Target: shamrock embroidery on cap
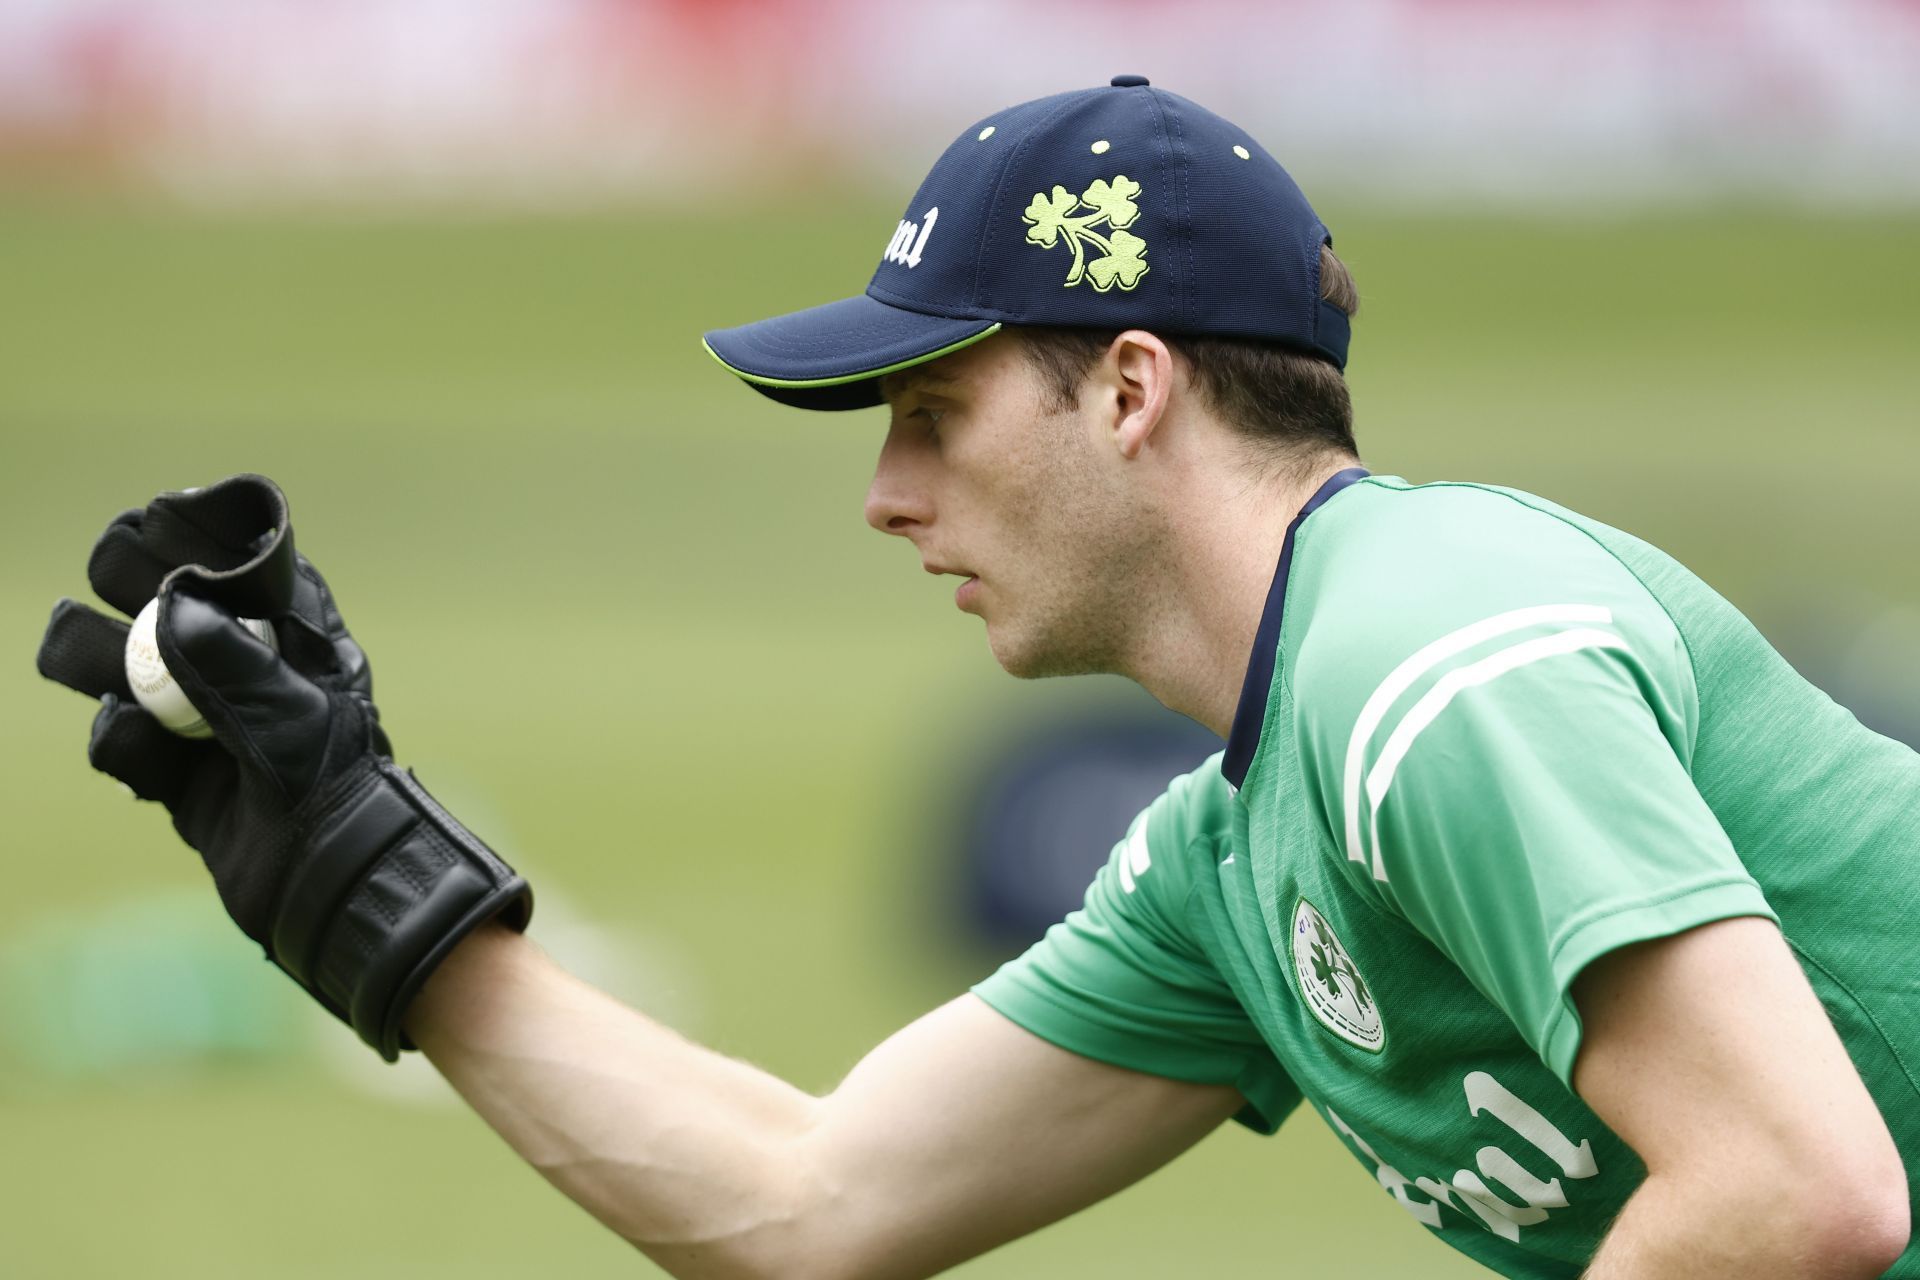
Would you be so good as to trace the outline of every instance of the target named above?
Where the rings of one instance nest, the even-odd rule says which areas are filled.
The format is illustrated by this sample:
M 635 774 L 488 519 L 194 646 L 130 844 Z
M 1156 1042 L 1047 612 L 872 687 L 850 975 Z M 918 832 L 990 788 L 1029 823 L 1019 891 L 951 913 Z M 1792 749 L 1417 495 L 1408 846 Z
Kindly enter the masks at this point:
M 1148 246 L 1144 239 L 1124 230 L 1138 218 L 1140 209 L 1134 198 L 1143 192 L 1139 184 L 1120 173 L 1113 180 L 1095 179 L 1077 198 L 1062 185 L 1055 185 L 1050 193 L 1036 193 L 1021 217 L 1029 226 L 1026 241 L 1050 249 L 1064 236 L 1073 251 L 1073 261 L 1063 285 L 1070 288 L 1089 278 L 1095 290 L 1104 293 L 1117 284 L 1122 290 L 1132 290 L 1149 269 L 1143 258 Z M 1089 262 L 1085 253 L 1089 245 L 1102 255 Z M 1105 236 L 1091 229 L 1104 223 L 1112 234 Z M 1088 212 L 1074 216 L 1083 206 Z

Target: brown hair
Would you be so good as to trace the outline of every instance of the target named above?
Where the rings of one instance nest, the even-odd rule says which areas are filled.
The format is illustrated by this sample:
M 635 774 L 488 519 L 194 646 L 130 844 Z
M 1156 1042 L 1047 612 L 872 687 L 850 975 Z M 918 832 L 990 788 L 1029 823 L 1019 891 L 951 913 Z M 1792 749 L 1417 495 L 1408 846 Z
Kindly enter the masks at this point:
M 1190 380 L 1217 415 L 1270 458 L 1277 452 L 1281 462 L 1306 462 L 1335 451 L 1357 456 L 1350 395 L 1340 370 L 1324 358 L 1262 340 L 1208 335 L 1160 335 L 1188 364 Z M 1029 327 L 1020 329 L 1024 354 L 1042 378 L 1054 410 L 1062 411 L 1074 404 L 1084 380 L 1121 330 Z M 1351 316 L 1358 311 L 1358 294 L 1349 271 L 1328 246 L 1321 247 L 1321 297 Z

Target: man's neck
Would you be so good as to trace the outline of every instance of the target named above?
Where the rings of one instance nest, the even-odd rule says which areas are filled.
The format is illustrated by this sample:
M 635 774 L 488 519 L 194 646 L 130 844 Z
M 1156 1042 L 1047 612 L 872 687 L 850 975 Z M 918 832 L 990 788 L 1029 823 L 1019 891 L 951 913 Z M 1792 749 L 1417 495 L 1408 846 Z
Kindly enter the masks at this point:
M 1193 719 L 1224 738 L 1229 735 L 1252 650 L 1288 529 L 1304 505 L 1333 474 L 1358 463 L 1346 457 L 1315 466 L 1295 480 L 1260 486 L 1227 480 L 1185 504 L 1186 518 L 1175 525 L 1169 577 L 1153 625 L 1144 628 L 1140 647 L 1126 673 L 1168 707 Z

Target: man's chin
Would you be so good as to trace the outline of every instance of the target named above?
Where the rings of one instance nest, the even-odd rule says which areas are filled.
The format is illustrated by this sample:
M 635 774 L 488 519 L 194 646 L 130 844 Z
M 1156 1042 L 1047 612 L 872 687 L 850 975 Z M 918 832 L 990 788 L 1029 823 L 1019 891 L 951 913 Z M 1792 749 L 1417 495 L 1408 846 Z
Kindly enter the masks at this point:
M 1029 680 L 1056 677 L 1106 673 L 1110 667 L 1089 661 L 1086 655 L 1073 653 L 1060 647 L 1037 643 L 1033 637 L 1010 636 L 990 623 L 986 627 L 989 647 L 997 663 L 1010 675 L 1018 679 Z

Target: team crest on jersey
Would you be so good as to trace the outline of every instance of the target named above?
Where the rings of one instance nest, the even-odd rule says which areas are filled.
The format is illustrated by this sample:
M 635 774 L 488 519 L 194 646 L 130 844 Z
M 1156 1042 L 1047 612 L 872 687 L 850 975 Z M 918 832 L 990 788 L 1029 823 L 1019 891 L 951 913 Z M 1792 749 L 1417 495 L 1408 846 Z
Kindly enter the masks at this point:
M 1300 898 L 1294 914 L 1291 945 L 1292 956 L 1302 998 L 1317 1020 L 1340 1038 L 1368 1052 L 1379 1052 L 1384 1044 L 1385 1030 L 1374 995 L 1359 973 L 1351 957 L 1323 915 L 1306 899 Z

